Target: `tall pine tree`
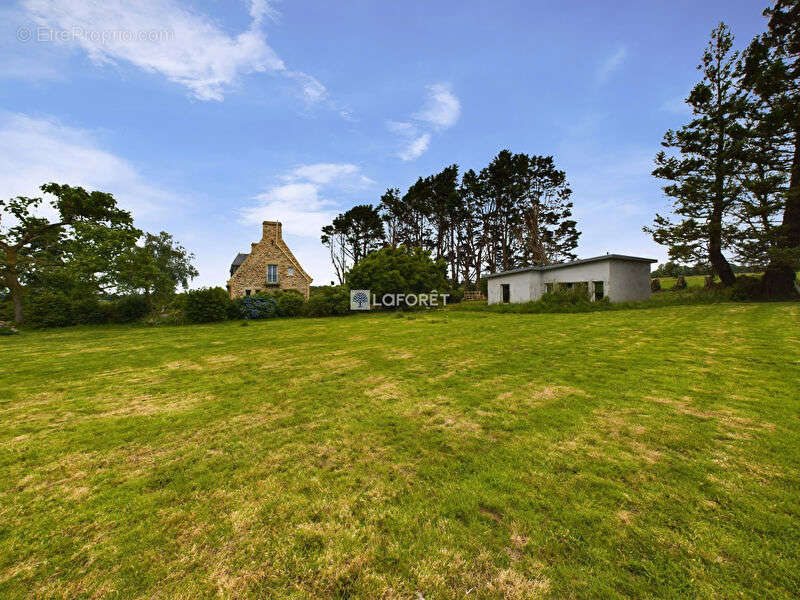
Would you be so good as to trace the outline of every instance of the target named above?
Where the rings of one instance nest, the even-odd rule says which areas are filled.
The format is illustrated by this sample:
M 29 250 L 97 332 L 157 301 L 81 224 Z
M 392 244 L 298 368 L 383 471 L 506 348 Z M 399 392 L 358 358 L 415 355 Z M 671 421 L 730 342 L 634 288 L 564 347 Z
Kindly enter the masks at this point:
M 744 81 L 746 86 L 755 93 L 760 103 L 761 115 L 757 125 L 760 137 L 769 141 L 769 147 L 763 156 L 770 169 L 788 174 L 788 184 L 783 195 L 783 216 L 780 224 L 773 233 L 769 251 L 770 259 L 762 281 L 767 294 L 773 297 L 785 297 L 795 295 L 795 272 L 800 263 L 800 0 L 777 0 L 773 7 L 765 10 L 764 15 L 769 18 L 767 32 L 755 38 L 746 52 Z
M 660 215 L 656 216 L 653 226 L 644 228 L 658 243 L 668 245 L 670 257 L 679 261 L 698 258 L 711 265 L 712 271 L 726 286 L 734 283 L 735 275 L 723 252 L 730 248 L 732 211 L 742 196 L 742 188 L 737 176 L 742 170 L 743 147 L 746 131 L 742 124 L 748 105 L 747 95 L 739 88 L 739 54 L 732 50 L 733 37 L 725 24 L 721 23 L 711 32 L 711 39 L 698 68 L 704 77 L 694 88 L 687 101 L 693 110 L 693 119 L 677 131 L 667 130 L 661 146 L 677 149 L 678 155 L 667 155 L 663 150 L 656 155 L 654 176 L 671 182 L 662 189 L 673 201 L 673 211 L 680 219 L 677 223 Z

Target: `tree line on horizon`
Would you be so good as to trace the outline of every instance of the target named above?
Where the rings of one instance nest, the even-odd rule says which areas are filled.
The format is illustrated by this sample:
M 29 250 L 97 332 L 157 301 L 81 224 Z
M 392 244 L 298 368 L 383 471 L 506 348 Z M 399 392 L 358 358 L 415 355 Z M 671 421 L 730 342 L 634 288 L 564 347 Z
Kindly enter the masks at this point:
M 340 284 L 344 283 L 348 272 L 371 252 L 384 248 L 413 247 L 427 251 L 434 260 L 444 260 L 451 285 L 476 286 L 482 273 L 507 270 L 521 266 L 550 264 L 574 259 L 580 233 L 572 216 L 571 190 L 564 172 L 556 167 L 553 157 L 513 153 L 503 149 L 480 171 L 468 170 L 459 177 L 459 166 L 454 164 L 433 175 L 421 177 L 401 196 L 399 188 L 388 188 L 376 206 L 369 204 L 358 205 L 339 215 L 322 228 L 321 240 L 329 252 L 331 263 Z
M 673 217 L 657 214 L 652 224 L 643 228 L 657 243 L 667 246 L 670 259 L 676 263 L 708 265 L 709 274 L 719 278 L 724 287 L 736 284 L 733 261 L 764 269 L 758 296 L 776 298 L 796 296 L 795 279 L 800 260 L 800 60 L 800 0 L 779 0 L 763 12 L 768 19 L 767 31 L 755 37 L 743 52 L 734 50 L 732 32 L 723 22 L 714 28 L 698 68 L 703 76 L 685 100 L 692 110 L 692 119 L 677 131 L 667 130 L 662 142 L 664 149 L 656 155 L 653 176 L 666 181 L 663 191 L 672 201 Z

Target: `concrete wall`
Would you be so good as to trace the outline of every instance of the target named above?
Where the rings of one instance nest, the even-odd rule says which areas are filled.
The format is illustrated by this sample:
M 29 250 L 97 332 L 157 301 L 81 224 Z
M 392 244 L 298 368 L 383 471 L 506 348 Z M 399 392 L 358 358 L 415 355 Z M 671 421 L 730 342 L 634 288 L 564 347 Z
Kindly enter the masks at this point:
M 502 303 L 502 284 L 510 284 L 511 303 L 526 302 L 539 299 L 545 292 L 547 284 L 562 285 L 567 283 L 588 282 L 590 298 L 594 293 L 594 282 L 602 281 L 604 295 L 612 302 L 644 300 L 650 298 L 650 264 L 645 262 L 614 259 L 609 259 L 542 271 L 529 271 L 490 278 L 488 282 L 488 304 Z
M 546 291 L 546 283 L 560 284 L 582 282 L 588 282 L 590 298 L 592 298 L 593 292 L 593 282 L 598 281 L 602 281 L 604 286 L 604 294 L 608 296 L 608 291 L 610 279 L 610 274 L 609 261 L 598 261 L 589 263 L 582 264 L 561 268 L 541 272 L 542 278 L 542 283 L 541 292 L 536 296 L 537 300 Z
M 611 275 L 607 293 L 611 302 L 638 301 L 650 299 L 650 263 L 636 261 L 610 260 L 610 271 Z
M 488 304 L 495 304 L 502 303 L 502 284 L 510 284 L 510 303 L 517 303 L 527 302 L 532 300 L 534 291 L 538 288 L 540 276 L 540 272 L 524 272 L 488 279 Z

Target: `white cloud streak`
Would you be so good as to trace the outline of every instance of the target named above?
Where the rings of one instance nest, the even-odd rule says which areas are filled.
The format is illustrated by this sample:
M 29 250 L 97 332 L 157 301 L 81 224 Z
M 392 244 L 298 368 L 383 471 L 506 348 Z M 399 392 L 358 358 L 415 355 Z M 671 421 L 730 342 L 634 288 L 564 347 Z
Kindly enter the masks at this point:
M 412 116 L 413 119 L 430 125 L 436 128 L 442 129 L 450 127 L 456 123 L 460 115 L 461 109 L 461 105 L 459 100 L 449 89 L 446 85 L 439 83 L 427 86 L 429 96 L 423 108 Z
M 595 78 L 598 84 L 606 83 L 614 72 L 618 70 L 627 58 L 628 52 L 626 46 L 619 46 L 617 50 L 602 61 L 595 71 Z
M 299 82 L 302 97 L 311 104 L 327 98 L 327 89 L 310 75 L 288 69 L 282 60 L 266 42 L 266 37 L 260 28 L 265 18 L 275 16 L 269 0 L 250 0 L 251 23 L 248 29 L 236 35 L 230 35 L 209 17 L 183 7 L 173 0 L 23 0 L 22 6 L 30 18 L 43 29 L 68 33 L 65 43 L 78 45 L 98 65 L 126 62 L 146 71 L 160 74 L 170 81 L 185 86 L 196 99 L 221 101 L 226 93 L 240 82 L 242 76 L 252 73 L 274 72 Z
M 414 160 L 426 152 L 430 144 L 431 138 L 431 133 L 425 133 L 420 136 L 413 139 L 408 144 L 399 154 L 400 158 L 405 161 L 409 161 Z
M 278 220 L 282 222 L 284 232 L 291 235 L 318 238 L 322 227 L 330 223 L 336 214 L 336 202 L 326 194 L 340 190 L 349 190 L 366 187 L 375 182 L 363 175 L 357 165 L 346 163 L 317 163 L 298 166 L 279 178 L 287 183 L 278 184 L 254 197 L 255 204 L 241 210 L 242 222 L 246 224 L 258 224 L 265 220 Z
M 461 105 L 459 100 L 445 84 L 437 83 L 427 86 L 428 97 L 421 110 L 413 114 L 410 121 L 398 121 L 390 120 L 386 122 L 386 128 L 401 140 L 401 147 L 396 156 L 405 161 L 411 161 L 417 159 L 429 149 L 433 134 L 428 129 L 440 131 L 452 126 L 458 121 L 461 111 Z
M 24 196 L 33 197 L 43 196 L 38 186 L 50 182 L 63 183 L 112 193 L 122 207 L 132 211 L 135 218 L 148 218 L 181 201 L 177 197 L 146 182 L 134 166 L 127 161 L 101 148 L 89 131 L 66 126 L 55 120 L 33 118 L 23 114 L 0 113 L 0 147 L 8 149 L 0 165 L 0 188 L 4 197 Z

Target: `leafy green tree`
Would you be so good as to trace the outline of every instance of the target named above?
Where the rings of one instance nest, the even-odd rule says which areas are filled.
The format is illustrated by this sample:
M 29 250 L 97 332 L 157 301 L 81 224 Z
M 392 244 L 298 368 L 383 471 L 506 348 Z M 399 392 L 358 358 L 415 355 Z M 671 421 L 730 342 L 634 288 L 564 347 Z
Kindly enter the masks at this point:
M 732 50 L 733 37 L 725 24 L 721 23 L 711 32 L 711 39 L 699 67 L 704 77 L 693 89 L 687 100 L 693 111 L 693 119 L 678 131 L 667 130 L 661 146 L 677 149 L 679 155 L 667 155 L 663 150 L 656 155 L 654 176 L 671 182 L 662 189 L 674 202 L 673 212 L 681 219 L 676 222 L 657 214 L 653 226 L 644 228 L 658 243 L 668 245 L 671 259 L 681 262 L 710 262 L 713 271 L 725 285 L 732 285 L 736 277 L 723 252 L 730 248 L 735 229 L 730 223 L 732 210 L 742 198 L 743 190 L 737 176 L 742 169 L 744 141 L 747 133 L 742 121 L 748 109 L 747 95 L 739 86 L 739 54 Z
M 141 243 L 131 247 L 125 258 L 124 266 L 120 275 L 120 287 L 131 292 L 142 292 L 152 307 L 154 302 L 162 306 L 170 300 L 179 285 L 186 291 L 190 281 L 198 275 L 198 271 L 192 264 L 194 256 L 165 231 L 158 234 L 145 233 Z
M 574 251 L 577 247 L 580 234 L 577 230 L 575 221 L 571 219 L 572 213 L 571 190 L 567 182 L 565 172 L 556 168 L 552 156 L 529 156 L 525 154 L 518 154 L 514 156 L 519 182 L 519 208 L 522 217 L 519 229 L 523 264 L 528 265 L 544 265 L 576 259 Z
M 109 264 L 107 251 L 116 246 L 120 239 L 135 238 L 139 232 L 134 229 L 131 214 L 119 208 L 112 194 L 97 191 L 89 192 L 82 188 L 51 183 L 40 186 L 42 191 L 55 197 L 50 203 L 57 216 L 52 220 L 36 214 L 42 203 L 42 198 L 18 197 L 0 201 L 0 221 L 6 221 L 0 229 L 0 283 L 9 289 L 13 301 L 15 322 L 22 323 L 25 288 L 23 282 L 36 276 L 37 272 L 50 266 L 70 264 L 64 257 L 68 253 L 78 254 L 85 260 L 83 272 L 105 273 Z M 90 254 L 81 249 L 90 242 L 94 242 L 94 252 Z
M 521 195 L 517 173 L 518 163 L 510 151 L 502 150 L 480 174 L 489 204 L 487 221 L 485 225 L 485 236 L 487 247 L 486 259 L 489 271 L 505 271 L 513 268 L 517 262 L 519 237 L 516 233 L 523 222 L 518 200 Z
M 397 247 L 400 243 L 401 228 L 405 212 L 405 204 L 401 200 L 398 188 L 389 188 L 381 197 L 378 209 L 385 226 L 387 240 L 387 244 L 392 247 Z
M 372 205 L 366 204 L 355 206 L 344 213 L 334 218 L 332 224 L 322 227 L 321 242 L 329 248 L 333 265 L 341 284 L 350 265 L 355 265 L 369 253 L 383 246 L 385 242 L 383 222 L 379 213 Z
M 448 288 L 446 273 L 448 268 L 444 259 L 432 260 L 430 252 L 417 247 L 400 246 L 396 248 L 387 247 L 370 254 L 349 271 L 347 277 L 347 285 L 352 289 L 368 289 L 379 298 L 384 294 L 417 293 L 428 293 L 435 290 L 440 292 Z
M 461 182 L 460 193 L 462 205 L 461 216 L 456 225 L 456 233 L 458 261 L 458 265 L 461 271 L 461 280 L 468 285 L 475 285 L 479 280 L 485 260 L 487 241 L 490 219 L 490 207 L 486 189 L 485 180 L 477 174 L 474 170 L 470 169 L 463 174 Z
M 745 123 L 747 134 L 743 148 L 744 160 L 738 177 L 743 191 L 742 199 L 732 208 L 737 231 L 731 240 L 738 262 L 764 270 L 781 243 L 781 217 L 783 213 L 787 188 L 787 170 L 779 150 L 774 146 L 774 138 L 768 127 L 763 127 L 764 117 L 761 106 L 753 105 Z
M 769 235 L 769 262 L 762 281 L 766 294 L 773 297 L 795 296 L 795 273 L 800 261 L 800 0 L 777 0 L 772 7 L 765 10 L 764 15 L 769 19 L 767 32 L 755 38 L 747 49 L 744 66 L 744 84 L 758 97 L 760 112 L 757 127 L 758 135 L 769 144 L 761 160 L 772 170 L 788 174 L 788 184 L 781 195 L 783 212 L 781 222 Z

